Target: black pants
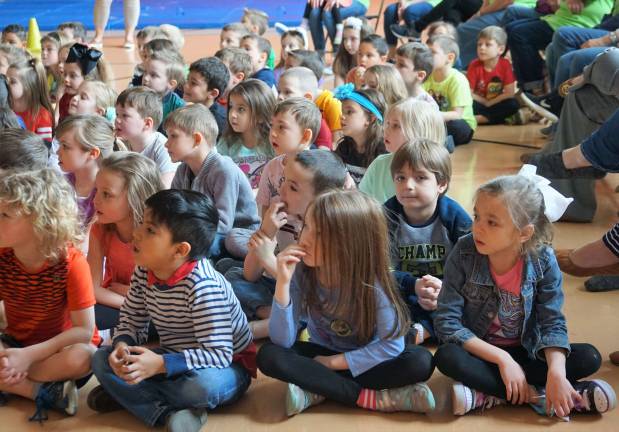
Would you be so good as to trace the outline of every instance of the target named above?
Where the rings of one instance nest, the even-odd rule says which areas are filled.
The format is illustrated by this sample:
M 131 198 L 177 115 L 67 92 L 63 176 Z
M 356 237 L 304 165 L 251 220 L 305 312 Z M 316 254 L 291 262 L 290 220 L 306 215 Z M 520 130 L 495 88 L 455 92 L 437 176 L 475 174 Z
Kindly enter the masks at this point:
M 503 124 L 506 118 L 515 114 L 519 110 L 520 106 L 518 102 L 515 98 L 511 98 L 502 101 L 490 107 L 488 107 L 476 101 L 473 102 L 473 108 L 475 115 L 482 115 L 488 119 L 489 124 Z
M 469 143 L 473 136 L 474 132 L 468 124 L 467 122 L 461 119 L 456 120 L 451 120 L 446 122 L 447 134 L 452 136 L 456 146 Z
M 423 347 L 411 345 L 406 348 L 398 357 L 380 364 L 356 377 L 352 377 L 349 371 L 333 371 L 312 359 L 319 355 L 325 356 L 339 354 L 314 343 L 306 342 L 297 342 L 290 348 L 285 348 L 267 341 L 258 352 L 257 360 L 258 368 L 266 375 L 290 383 L 297 385 L 303 389 L 350 406 L 355 406 L 361 390 L 365 388 L 379 390 L 390 388 L 396 388 L 428 380 L 432 374 L 434 368 L 431 353 Z
M 454 344 L 447 344 L 439 347 L 434 357 L 436 367 L 445 375 L 483 393 L 505 399 L 506 395 L 506 390 L 497 365 L 483 360 L 469 353 L 461 346 Z M 596 372 L 601 367 L 601 355 L 597 349 L 589 344 L 571 344 L 571 352 L 566 361 L 566 377 L 572 383 Z M 529 358 L 525 349 L 520 347 L 504 348 L 522 368 L 529 384 L 544 387 L 546 383 L 548 369 L 547 363 L 538 359 Z
M 423 31 L 428 25 L 435 21 L 443 20 L 451 23 L 455 26 L 467 20 L 479 10 L 483 2 L 482 0 L 444 0 L 434 7 L 429 13 L 425 15 L 414 24 L 415 29 L 419 32 Z

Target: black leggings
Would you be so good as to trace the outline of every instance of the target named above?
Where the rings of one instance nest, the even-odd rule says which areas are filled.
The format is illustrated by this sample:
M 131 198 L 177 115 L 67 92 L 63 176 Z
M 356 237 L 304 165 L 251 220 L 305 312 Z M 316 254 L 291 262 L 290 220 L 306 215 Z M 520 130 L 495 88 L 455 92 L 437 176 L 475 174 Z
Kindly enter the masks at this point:
M 497 365 L 483 360 L 469 353 L 461 346 L 454 344 L 447 344 L 439 347 L 434 357 L 436 367 L 445 375 L 471 388 L 502 399 L 506 399 L 506 390 Z M 601 367 L 601 355 L 597 349 L 589 344 L 570 344 L 571 352 L 566 361 L 566 377 L 572 383 L 596 372 Z M 546 385 L 547 374 L 548 370 L 547 363 L 538 359 L 531 359 L 524 348 L 519 346 L 504 348 L 522 368 L 529 384 L 542 387 Z
M 438 4 L 427 14 L 415 22 L 414 27 L 419 32 L 423 31 L 427 26 L 433 22 L 443 20 L 451 23 L 455 26 L 467 20 L 475 14 L 480 8 L 483 2 L 482 0 L 444 0 Z
M 483 116 L 487 118 L 489 124 L 501 124 L 505 123 L 505 119 L 517 113 L 520 107 L 518 101 L 514 98 L 508 98 L 490 107 L 488 107 L 476 101 L 473 102 L 473 108 L 474 114 Z
M 357 377 L 353 377 L 349 371 L 334 371 L 312 359 L 319 355 L 326 356 L 339 354 L 312 342 L 297 342 L 290 348 L 285 348 L 267 341 L 258 352 L 257 360 L 258 368 L 266 375 L 290 383 L 297 385 L 303 389 L 350 406 L 355 406 L 360 393 L 363 388 L 378 390 L 401 387 L 428 380 L 432 374 L 434 368 L 431 354 L 426 348 L 410 345 L 396 358 L 381 363 Z

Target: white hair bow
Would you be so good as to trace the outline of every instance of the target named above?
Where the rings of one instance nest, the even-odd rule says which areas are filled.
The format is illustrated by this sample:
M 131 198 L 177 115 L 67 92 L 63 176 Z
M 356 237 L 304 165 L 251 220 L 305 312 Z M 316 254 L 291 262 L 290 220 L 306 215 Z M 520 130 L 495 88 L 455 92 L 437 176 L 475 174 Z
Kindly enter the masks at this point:
M 295 31 L 301 34 L 303 41 L 304 45 L 304 49 L 307 50 L 309 46 L 308 43 L 308 37 L 306 29 L 300 26 L 298 27 L 290 27 L 278 22 L 279 23 L 275 23 L 274 27 L 275 27 L 277 33 L 282 34 L 288 31 Z
M 538 188 L 541 192 L 543 196 L 545 207 L 545 214 L 551 222 L 556 222 L 563 214 L 569 205 L 574 199 L 566 197 L 550 186 L 550 180 L 536 174 L 537 168 L 535 165 L 524 164 L 518 173 L 532 181 Z
M 363 26 L 363 22 L 360 18 L 353 16 L 346 18 L 343 23 L 344 27 L 350 27 L 356 30 L 361 30 Z

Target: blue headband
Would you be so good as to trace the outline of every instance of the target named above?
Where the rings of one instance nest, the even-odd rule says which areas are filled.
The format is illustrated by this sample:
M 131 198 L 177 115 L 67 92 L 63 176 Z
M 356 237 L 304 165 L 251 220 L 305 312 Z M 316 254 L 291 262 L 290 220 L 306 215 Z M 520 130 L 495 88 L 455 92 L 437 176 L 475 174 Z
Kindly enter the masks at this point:
M 381 124 L 383 121 L 383 116 L 375 104 L 362 94 L 354 90 L 354 84 L 348 83 L 349 84 L 344 84 L 338 87 L 334 90 L 334 96 L 341 101 L 346 100 L 352 100 L 360 105 L 365 109 L 373 114 L 378 120 Z

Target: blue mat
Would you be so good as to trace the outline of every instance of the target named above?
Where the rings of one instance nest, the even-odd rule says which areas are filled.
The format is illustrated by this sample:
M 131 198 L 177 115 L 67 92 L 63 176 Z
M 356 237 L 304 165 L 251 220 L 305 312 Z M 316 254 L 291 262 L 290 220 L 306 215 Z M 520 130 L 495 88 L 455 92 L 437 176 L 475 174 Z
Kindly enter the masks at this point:
M 304 0 L 268 0 L 254 1 L 226 0 L 222 1 L 204 0 L 142 0 L 138 29 L 149 25 L 172 24 L 184 29 L 218 28 L 228 23 L 240 20 L 244 7 L 261 9 L 269 15 L 271 25 L 278 21 L 290 25 L 296 25 L 300 22 L 305 4 Z M 29 18 L 33 16 L 37 18 L 38 25 L 42 31 L 54 30 L 58 24 L 64 21 L 81 21 L 88 29 L 93 29 L 93 18 L 94 0 L 0 0 L 0 28 L 4 28 L 7 24 L 17 23 L 27 27 Z M 123 0 L 113 0 L 107 29 L 120 30 L 124 29 L 123 10 Z

